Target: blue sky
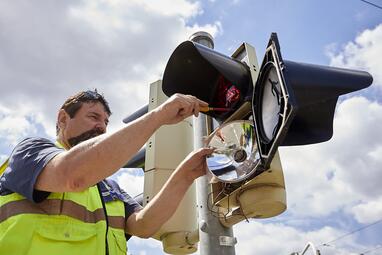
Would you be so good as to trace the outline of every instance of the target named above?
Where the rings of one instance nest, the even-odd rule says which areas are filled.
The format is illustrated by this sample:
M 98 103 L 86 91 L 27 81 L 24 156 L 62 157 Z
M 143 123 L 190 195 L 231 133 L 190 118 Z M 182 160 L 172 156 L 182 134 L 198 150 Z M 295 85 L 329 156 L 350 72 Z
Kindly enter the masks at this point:
M 230 1 L 210 1 L 202 3 L 205 12 L 190 21 L 203 22 L 211 22 L 215 20 L 220 20 L 225 34 L 231 34 L 236 36 L 221 37 L 216 44 L 216 49 L 222 52 L 229 53 L 227 49 L 238 45 L 242 40 L 254 44 L 258 49 L 259 56 L 263 53 L 271 31 L 278 32 L 282 46 L 284 57 L 298 61 L 311 62 L 319 64 L 328 64 L 329 60 L 324 53 L 327 46 L 334 43 L 339 46 L 355 38 L 357 34 L 368 28 L 372 28 L 379 24 L 381 20 L 380 10 L 370 6 L 358 0 L 338 1 L 314 1 L 310 0 L 304 1 L 294 0 L 286 1 L 269 0 L 271 1 L 239 1 L 235 4 Z
M 241 255 L 254 254 L 264 255 L 285 254 L 301 250 L 307 241 L 313 241 L 317 245 L 330 241 L 353 230 L 372 223 L 382 218 L 382 156 L 382 58 L 382 11 L 359 0 L 282 0 L 256 0 L 212 1 L 160 0 L 156 1 L 134 0 L 53 1 L 43 0 L 31 2 L 26 0 L 19 1 L 3 0 L 0 4 L 0 81 L 2 96 L 0 103 L 0 160 L 5 159 L 16 143 L 26 136 L 42 136 L 54 139 L 54 129 L 57 110 L 68 95 L 80 90 L 97 87 L 109 100 L 114 113 L 110 123 L 110 132 L 115 131 L 123 125 L 122 119 L 148 102 L 148 85 L 161 78 L 168 58 L 177 45 L 199 30 L 209 31 L 215 38 L 215 49 L 221 53 L 229 55 L 244 41 L 254 46 L 260 63 L 271 32 L 277 32 L 283 58 L 294 61 L 359 69 L 369 71 L 374 77 L 373 85 L 369 89 L 342 97 L 338 103 L 334 123 L 334 137 L 328 142 L 311 146 L 287 147 L 280 149 L 287 191 L 288 210 L 280 216 L 265 220 L 252 220 L 234 227 L 234 233 L 238 240 L 236 253 Z M 323 254 L 359 254 L 363 251 L 378 248 L 382 243 L 382 224 L 377 224 L 333 243 L 328 247 L 319 247 Z M 133 196 L 143 190 L 143 178 L 138 170 L 123 170 L 115 178 Z M 163 254 L 161 243 L 152 239 L 146 240 L 133 238 L 129 241 L 130 253 L 136 255 Z M 382 0 L 372 0 L 377 4 L 382 5 Z M 367 254 L 378 254 L 379 250 Z

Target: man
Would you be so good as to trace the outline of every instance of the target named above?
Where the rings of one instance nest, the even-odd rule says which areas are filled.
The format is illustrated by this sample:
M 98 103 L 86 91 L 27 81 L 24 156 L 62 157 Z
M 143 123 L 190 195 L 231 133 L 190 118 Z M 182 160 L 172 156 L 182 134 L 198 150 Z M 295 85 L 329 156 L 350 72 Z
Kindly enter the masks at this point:
M 143 145 L 160 126 L 167 124 L 174 124 L 192 115 L 198 116 L 200 107 L 204 107 L 208 104 L 192 96 L 176 94 L 159 107 L 111 134 L 105 134 L 111 112 L 107 102 L 97 91 L 85 91 L 70 97 L 59 110 L 57 121 L 57 140 L 55 144 L 44 138 L 27 138 L 17 145 L 10 156 L 7 167 L 0 179 L 0 254 L 126 254 L 126 239 L 131 235 L 147 238 L 151 236 L 172 216 L 188 188 L 197 177 L 205 174 L 206 165 L 205 157 L 212 153 L 212 149 L 204 148 L 192 153 L 180 164 L 160 191 L 144 209 L 118 187 L 116 183 L 105 179 L 123 166 Z

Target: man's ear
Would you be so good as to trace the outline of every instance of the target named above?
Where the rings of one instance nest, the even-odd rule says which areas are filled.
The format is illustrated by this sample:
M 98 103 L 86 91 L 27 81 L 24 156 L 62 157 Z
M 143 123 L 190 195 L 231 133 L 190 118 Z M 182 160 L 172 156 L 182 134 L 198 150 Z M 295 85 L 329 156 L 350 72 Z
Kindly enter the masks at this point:
M 60 130 L 64 128 L 66 126 L 67 122 L 70 117 L 66 112 L 64 109 L 60 109 L 59 114 L 58 112 L 58 117 L 57 122 Z

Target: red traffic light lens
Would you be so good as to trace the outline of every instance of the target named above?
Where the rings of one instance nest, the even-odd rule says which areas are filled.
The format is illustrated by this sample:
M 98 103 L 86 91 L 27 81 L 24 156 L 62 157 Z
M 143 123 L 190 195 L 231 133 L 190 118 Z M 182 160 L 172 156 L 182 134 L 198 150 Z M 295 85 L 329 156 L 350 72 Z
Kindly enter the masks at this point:
M 214 98 L 211 103 L 212 107 L 219 107 L 232 108 L 240 99 L 240 90 L 223 76 L 224 75 L 219 75 L 219 77 L 217 81 L 217 93 L 216 93 Z

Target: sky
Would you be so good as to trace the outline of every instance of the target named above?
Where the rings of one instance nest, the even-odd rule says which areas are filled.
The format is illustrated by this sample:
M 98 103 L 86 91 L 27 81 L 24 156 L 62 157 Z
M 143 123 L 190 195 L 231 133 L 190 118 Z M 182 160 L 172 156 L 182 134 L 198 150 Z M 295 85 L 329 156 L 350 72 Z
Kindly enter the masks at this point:
M 271 32 L 277 32 L 283 58 L 294 61 L 364 70 L 373 75 L 373 84 L 367 89 L 341 97 L 336 107 L 333 138 L 327 142 L 314 145 L 280 148 L 287 194 L 287 210 L 279 216 L 263 220 L 252 219 L 234 226 L 234 234 L 237 238 L 236 255 L 263 255 L 286 254 L 301 250 L 308 241 L 312 242 L 325 254 L 355 255 L 364 252 L 371 255 L 380 254 L 382 243 L 382 224 L 375 224 L 331 243 L 327 246 L 321 245 L 382 219 L 382 134 L 382 24 L 382 10 L 359 0 L 230 0 L 187 1 L 183 0 L 112 0 L 66 1 L 50 0 L 26 1 L 1 0 L 0 5 L 0 78 L 1 95 L 0 104 L 0 161 L 5 160 L 19 140 L 29 136 L 42 136 L 55 140 L 55 126 L 57 110 L 68 96 L 80 90 L 98 88 L 109 101 L 113 112 L 108 130 L 114 131 L 123 126 L 122 119 L 148 103 L 149 84 L 162 78 L 166 63 L 174 48 L 196 31 L 207 31 L 215 37 L 215 50 L 229 56 L 243 41 L 255 46 L 259 63 L 262 59 Z M 115 177 L 123 188 L 133 196 L 143 191 L 143 178 L 140 170 L 124 169 Z M 133 238 L 129 242 L 129 253 L 134 255 L 163 254 L 161 242 L 151 239 Z M 382 6 L 382 0 L 372 0 L 376 4 Z

